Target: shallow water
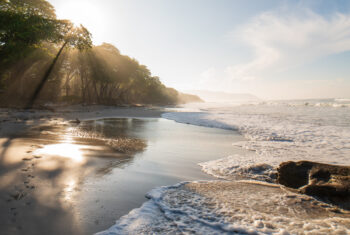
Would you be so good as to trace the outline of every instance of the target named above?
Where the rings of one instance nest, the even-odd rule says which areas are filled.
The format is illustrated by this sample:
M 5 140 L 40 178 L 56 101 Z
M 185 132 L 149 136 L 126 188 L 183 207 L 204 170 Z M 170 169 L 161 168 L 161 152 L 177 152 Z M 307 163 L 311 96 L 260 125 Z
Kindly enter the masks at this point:
M 84 130 L 91 130 L 102 133 L 109 138 L 123 136 L 136 138 L 145 140 L 147 144 L 146 150 L 126 160 L 121 164 L 113 165 L 112 159 L 101 176 L 88 178 L 79 189 L 80 200 L 76 200 L 80 220 L 84 222 L 84 230 L 90 233 L 103 230 L 114 224 L 117 219 L 126 214 L 132 209 L 138 207 L 147 200 L 144 195 L 155 187 L 174 184 L 182 181 L 203 180 L 213 179 L 212 177 L 202 172 L 198 163 L 215 159 L 226 156 L 236 150 L 232 143 L 243 139 L 237 132 L 227 130 L 213 129 L 182 124 L 163 119 L 109 119 L 84 122 L 80 128 Z
M 155 189 L 148 193 L 150 200 L 146 202 L 139 208 L 133 210 L 127 215 L 118 220 L 115 225 L 97 235 L 156 234 L 208 234 L 212 235 L 225 234 L 250 234 L 254 235 L 271 234 L 281 235 L 298 234 L 322 235 L 335 234 L 348 234 L 350 227 L 350 214 L 341 212 L 330 206 L 304 195 L 295 194 L 281 189 L 278 185 L 263 183 L 256 181 L 203 181 L 199 182 L 189 182 Z
M 274 170 L 281 162 L 307 160 L 331 164 L 350 165 L 350 103 L 346 100 L 328 99 L 330 100 L 299 100 L 262 102 L 246 104 L 231 103 L 213 104 L 207 103 L 186 105 L 183 112 L 164 113 L 162 117 L 183 123 L 211 127 L 236 130 L 244 136 L 245 140 L 234 143 L 237 147 L 248 150 L 246 154 L 237 154 L 233 152 L 224 158 L 201 164 L 204 171 L 215 176 L 226 178 L 239 174 L 252 179 L 271 181 L 270 175 L 274 175 Z
M 286 101 L 266 102 L 247 104 L 191 104 L 184 107 L 171 110 L 177 112 L 165 113 L 161 117 L 183 123 L 187 123 L 199 126 L 212 127 L 240 132 L 245 138 L 240 141 L 232 142 L 235 147 L 223 159 L 218 155 L 218 159 L 200 162 L 203 171 L 214 176 L 231 180 L 224 182 L 217 181 L 193 182 L 158 188 L 148 194 L 150 199 L 139 208 L 132 211 L 117 221 L 115 225 L 101 233 L 106 235 L 115 234 L 131 234 L 135 233 L 150 234 L 156 233 L 175 234 L 284 234 L 349 234 L 349 213 L 323 204 L 316 200 L 300 195 L 293 195 L 276 185 L 269 187 L 258 182 L 274 182 L 276 175 L 276 168 L 282 161 L 299 160 L 308 160 L 328 163 L 348 165 L 350 149 L 349 140 L 350 135 L 349 122 L 350 113 L 349 104 L 335 100 L 309 100 L 305 101 Z M 254 180 L 255 184 L 239 184 L 236 180 L 240 178 Z M 327 206 L 332 210 L 324 210 Z M 213 146 L 214 150 L 220 149 Z
M 59 118 L 49 118 L 36 121 L 10 122 L 2 127 L 9 129 L 0 140 L 0 152 L 1 158 L 0 171 L 1 179 L 0 184 L 1 234 L 35 234 L 39 232 L 45 234 L 92 234 L 106 229 L 114 224 L 116 220 L 133 209 L 141 206 L 148 199 L 144 196 L 155 187 L 174 184 L 182 181 L 214 179 L 202 172 L 198 163 L 223 157 L 237 149 L 231 143 L 242 140 L 242 136 L 233 131 L 192 126 L 160 118 L 113 118 L 83 121 L 78 125 Z M 119 154 L 109 143 L 113 139 L 131 144 L 131 150 Z M 133 150 L 134 145 L 143 142 L 146 147 Z

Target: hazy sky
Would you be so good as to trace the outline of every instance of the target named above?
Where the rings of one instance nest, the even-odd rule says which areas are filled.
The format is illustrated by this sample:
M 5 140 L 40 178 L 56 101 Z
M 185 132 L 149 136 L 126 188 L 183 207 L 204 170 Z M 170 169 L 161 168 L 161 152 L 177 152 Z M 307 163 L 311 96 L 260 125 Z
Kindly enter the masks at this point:
M 200 89 L 238 93 L 251 93 L 263 98 L 350 98 L 350 1 L 324 1 L 312 0 L 308 1 L 236 0 L 49 0 L 55 7 L 59 18 L 67 18 L 76 23 L 81 23 L 91 31 L 95 45 L 104 42 L 113 43 L 122 53 L 137 59 L 140 63 L 144 64 L 168 86 L 181 90 Z

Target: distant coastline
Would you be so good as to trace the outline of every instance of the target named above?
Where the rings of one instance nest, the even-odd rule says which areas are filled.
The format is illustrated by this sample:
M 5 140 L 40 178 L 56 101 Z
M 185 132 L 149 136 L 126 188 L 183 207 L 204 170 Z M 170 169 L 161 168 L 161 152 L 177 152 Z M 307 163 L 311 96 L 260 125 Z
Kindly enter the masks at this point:
M 232 93 L 215 91 L 201 90 L 190 90 L 185 92 L 196 95 L 202 99 L 207 102 L 224 102 L 243 101 L 259 101 L 260 99 L 256 96 L 251 94 L 245 93 Z

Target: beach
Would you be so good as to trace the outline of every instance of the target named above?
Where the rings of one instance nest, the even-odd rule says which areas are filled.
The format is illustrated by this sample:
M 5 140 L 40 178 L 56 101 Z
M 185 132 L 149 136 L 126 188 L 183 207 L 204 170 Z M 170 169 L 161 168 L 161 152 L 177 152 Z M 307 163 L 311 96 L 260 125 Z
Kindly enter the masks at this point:
M 81 209 L 77 208 L 76 203 L 81 200 L 72 197 L 84 198 L 86 195 L 79 194 L 79 185 L 91 175 L 93 179 L 99 170 L 102 176 L 104 171 L 108 172 L 108 167 L 119 166 L 130 160 L 134 150 L 129 151 L 114 151 L 102 138 L 91 136 L 87 138 L 75 135 L 71 132 L 78 125 L 77 121 L 111 116 L 126 117 L 158 117 L 162 111 L 145 108 L 126 108 L 112 109 L 108 107 L 71 107 L 53 110 L 34 110 L 30 111 L 5 109 L 1 110 L 0 134 L 1 138 L 1 165 L 0 169 L 1 179 L 1 229 L 3 234 L 65 234 L 86 234 L 85 229 L 77 219 L 76 215 L 80 213 Z M 82 158 L 86 155 L 90 156 L 88 160 Z
M 329 1 L 261 1 L 220 1 L 182 0 L 174 1 L 20 0 L 0 0 L 0 235 L 74 234 L 117 235 L 203 235 L 350 235 L 350 65 L 350 1 L 339 0 Z
M 120 218 L 115 225 L 98 234 L 106 235 L 115 234 L 240 234 L 349 234 L 350 219 L 348 210 L 328 202 L 322 201 L 314 197 L 300 194 L 295 190 L 277 184 L 277 168 L 281 162 L 306 160 L 348 166 L 350 149 L 347 140 L 350 133 L 348 125 L 349 104 L 341 100 L 330 99 L 328 100 L 301 100 L 241 103 L 207 103 L 190 105 L 162 114 L 162 118 L 215 130 L 226 130 L 232 133 L 238 133 L 244 138 L 231 143 L 232 149 L 228 155 L 211 160 L 203 160 L 198 164 L 206 174 L 214 176 L 216 180 L 188 181 L 153 189 L 147 195 L 149 201 Z
M 56 108 L 55 112 L 47 110 L 38 110 L 28 111 L 3 109 L 1 127 L 1 207 L 1 228 L 4 234 L 35 234 L 39 233 L 54 234 L 92 234 L 106 229 L 114 224 L 116 220 L 147 201 L 145 194 L 154 188 L 190 180 L 210 180 L 214 178 L 202 172 L 197 164 L 202 161 L 217 159 L 217 154 L 224 156 L 232 151 L 231 143 L 241 139 L 240 135 L 224 130 L 218 130 L 181 124 L 160 118 L 163 109 L 134 108 L 87 107 L 74 107 Z M 213 137 L 218 141 L 212 141 Z
M 278 129 L 276 117 L 274 104 L 254 104 L 224 107 L 200 104 L 174 108 L 79 106 L 62 107 L 49 110 L 33 110 L 29 111 L 2 109 L 0 129 L 1 137 L 1 228 L 4 234 L 95 234 L 181 234 L 185 233 L 204 234 L 330 234 L 348 234 L 350 215 L 347 211 L 276 184 L 276 166 L 282 161 L 290 159 L 328 160 L 316 155 L 320 150 L 333 151 L 334 158 L 327 162 L 346 165 L 346 159 L 343 154 L 348 152 L 347 144 L 337 149 L 318 141 L 330 129 L 328 116 L 323 116 L 325 125 L 311 126 L 306 123 L 310 117 L 300 112 L 309 112 L 310 107 L 287 106 L 286 114 L 295 109 L 299 111 L 299 124 L 289 123 L 290 130 L 297 130 L 290 125 L 299 125 L 299 132 L 292 132 L 287 129 Z M 333 109 L 332 117 L 348 112 L 348 108 L 321 107 L 315 106 L 312 111 L 328 113 L 329 109 Z M 347 132 L 343 131 L 328 137 L 332 144 L 341 146 Z M 299 145 L 309 146 L 308 155 L 301 153 L 292 157 Z M 334 128 L 340 128 L 348 122 L 340 117 Z M 312 134 L 316 137 L 305 144 L 306 138 Z M 301 127 L 308 128 L 309 132 L 301 131 Z M 300 134 L 309 133 L 305 137 Z

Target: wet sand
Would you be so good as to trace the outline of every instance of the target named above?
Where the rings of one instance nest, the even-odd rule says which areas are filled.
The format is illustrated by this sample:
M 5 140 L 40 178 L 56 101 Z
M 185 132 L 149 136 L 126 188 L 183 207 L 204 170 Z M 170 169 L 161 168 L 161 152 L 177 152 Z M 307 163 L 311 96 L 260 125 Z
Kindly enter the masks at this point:
M 122 165 L 135 153 L 121 150 L 117 151 L 103 139 L 93 137 L 88 138 L 74 135 L 69 132 L 77 126 L 76 119 L 82 120 L 113 116 L 123 117 L 127 116 L 136 117 L 158 117 L 162 111 L 145 108 L 114 108 L 97 106 L 93 107 L 81 107 L 77 106 L 61 108 L 55 111 L 28 111 L 0 109 L 0 224 L 1 234 L 87 234 L 80 222 L 76 219 L 80 209 L 76 207 L 76 202 L 85 195 L 79 194 L 79 185 L 90 176 L 94 175 L 98 172 L 108 171 L 108 167 L 112 161 L 113 168 Z M 52 151 L 47 154 L 40 154 L 41 150 L 47 148 L 46 153 L 51 147 Z M 122 138 L 123 146 L 128 147 L 125 143 L 126 138 Z
M 158 118 L 164 110 L 144 108 L 114 108 L 97 106 L 95 107 L 72 107 L 62 108 L 54 112 L 44 111 L 23 112 L 15 110 L 0 109 L 0 209 L 0 224 L 1 234 L 91 234 L 105 229 L 114 224 L 115 220 L 137 207 L 147 200 L 144 196 L 151 189 L 158 186 L 174 184 L 185 180 L 212 179 L 212 177 L 202 173 L 197 163 L 218 158 L 232 152 L 231 143 L 241 138 L 238 134 L 233 135 L 231 131 L 218 130 L 181 124 Z M 132 118 L 107 119 L 114 117 L 134 117 Z M 75 122 L 77 117 L 82 123 Z M 124 146 L 116 149 L 115 146 Z
M 290 234 L 347 234 L 350 229 L 350 212 L 349 212 L 319 201 L 309 196 L 297 194 L 282 188 L 278 185 L 254 181 L 210 181 L 206 182 L 193 182 L 185 185 L 184 189 L 193 192 L 204 197 L 207 202 L 208 211 L 213 211 L 219 216 L 225 218 L 225 222 L 242 226 L 246 226 L 260 232 L 267 233 L 278 233 L 284 231 Z

